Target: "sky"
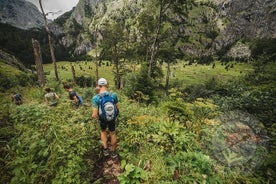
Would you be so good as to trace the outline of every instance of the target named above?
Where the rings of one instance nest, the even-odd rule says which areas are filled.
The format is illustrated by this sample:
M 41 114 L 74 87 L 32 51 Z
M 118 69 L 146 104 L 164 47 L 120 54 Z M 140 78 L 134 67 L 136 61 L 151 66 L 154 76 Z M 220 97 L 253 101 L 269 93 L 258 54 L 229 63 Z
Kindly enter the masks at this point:
M 46 17 L 49 19 L 54 19 L 60 15 L 66 12 L 71 10 L 79 1 L 80 0 L 42 0 L 42 5 L 45 13 L 50 12 L 59 12 L 56 14 L 50 14 Z M 25 0 L 31 2 L 37 6 L 40 11 L 39 1 L 40 0 Z

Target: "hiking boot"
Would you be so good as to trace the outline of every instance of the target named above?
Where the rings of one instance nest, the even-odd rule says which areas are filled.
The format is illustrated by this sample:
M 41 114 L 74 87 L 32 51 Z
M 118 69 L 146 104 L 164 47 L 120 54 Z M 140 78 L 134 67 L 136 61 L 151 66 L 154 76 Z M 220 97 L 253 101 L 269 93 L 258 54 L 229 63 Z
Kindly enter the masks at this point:
M 118 153 L 116 151 L 112 151 L 114 152 L 111 152 L 111 158 L 117 158 L 118 157 Z
M 103 150 L 103 154 L 105 157 L 109 156 L 109 152 L 108 148 L 104 149 Z

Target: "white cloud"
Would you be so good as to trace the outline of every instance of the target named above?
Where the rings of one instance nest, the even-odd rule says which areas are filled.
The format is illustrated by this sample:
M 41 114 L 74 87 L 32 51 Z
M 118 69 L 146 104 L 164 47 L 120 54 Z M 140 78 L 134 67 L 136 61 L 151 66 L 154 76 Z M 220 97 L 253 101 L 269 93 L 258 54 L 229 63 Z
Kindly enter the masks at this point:
M 71 10 L 79 1 L 80 0 L 42 0 L 42 5 L 45 12 L 45 13 L 52 12 L 57 12 L 57 14 L 50 14 L 46 17 L 49 19 L 54 19 L 60 15 L 66 12 Z M 40 0 L 25 0 L 31 2 L 37 6 L 40 11 L 39 1 Z

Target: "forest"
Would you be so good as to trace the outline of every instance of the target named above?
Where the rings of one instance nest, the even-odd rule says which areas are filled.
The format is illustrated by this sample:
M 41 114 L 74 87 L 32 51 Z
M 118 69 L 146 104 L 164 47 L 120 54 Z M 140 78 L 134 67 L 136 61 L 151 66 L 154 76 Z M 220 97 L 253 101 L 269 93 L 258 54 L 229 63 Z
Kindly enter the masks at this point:
M 75 30 L 71 34 L 84 33 L 94 45 L 90 52 L 76 56 L 64 48 L 63 52 L 58 52 L 57 65 L 51 64 L 47 42 L 47 31 L 42 33 L 27 31 L 31 35 L 37 34 L 44 42 L 42 52 L 47 52 L 43 58 L 43 76 L 46 83 L 41 83 L 37 74 L 31 46 L 31 36 L 23 40 L 19 33 L 14 42 L 11 41 L 18 30 L 9 31 L 12 36 L 1 36 L 2 39 L 10 38 L 0 44 L 4 51 L 15 55 L 32 71 L 25 71 L 1 58 L 0 63 L 0 96 L 1 100 L 0 127 L 0 183 L 115 183 L 129 184 L 140 183 L 184 183 L 237 183 L 273 183 L 276 179 L 275 117 L 276 97 L 275 55 L 276 45 L 275 38 L 242 38 L 234 44 L 247 44 L 251 51 L 250 57 L 235 57 L 227 55 L 230 46 L 222 48 L 218 51 L 212 50 L 217 37 L 221 36 L 219 29 L 214 26 L 214 14 L 204 14 L 205 10 L 216 10 L 214 4 L 182 0 L 173 2 L 164 0 L 156 1 L 145 1 L 147 6 L 136 16 L 132 15 L 135 9 L 126 9 L 117 12 L 103 23 L 96 20 L 90 24 L 90 30 L 75 26 L 76 22 L 71 23 Z M 91 99 L 96 93 L 95 89 L 97 80 L 103 76 L 109 83 L 109 90 L 116 93 L 119 99 L 120 111 L 116 126 L 119 158 L 114 159 L 103 157 L 99 132 L 100 128 L 97 120 L 92 119 Z M 79 108 L 72 108 L 67 92 L 63 87 L 64 83 L 71 85 L 85 101 Z M 45 102 L 44 96 L 47 86 L 60 96 L 57 107 L 49 107 Z M 14 104 L 11 99 L 14 90 L 22 95 L 23 103 L 19 105 Z M 5 25 L 0 24 L 1 30 L 6 30 Z M 25 54 L 21 51 L 27 48 L 29 54 Z M 102 9 L 106 11 L 107 7 L 103 5 Z M 60 24 L 65 20 L 58 19 Z M 22 47 L 16 47 L 15 42 Z

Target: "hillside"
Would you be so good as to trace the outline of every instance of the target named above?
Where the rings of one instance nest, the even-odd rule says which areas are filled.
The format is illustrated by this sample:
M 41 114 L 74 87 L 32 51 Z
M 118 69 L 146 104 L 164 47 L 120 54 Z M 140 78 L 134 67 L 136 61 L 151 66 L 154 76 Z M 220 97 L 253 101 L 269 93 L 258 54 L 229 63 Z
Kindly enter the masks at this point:
M 0 51 L 0 85 L 0 92 L 4 92 L 12 88 L 18 87 L 21 86 L 27 86 L 35 83 L 36 78 L 33 73 L 29 70 L 20 62 L 12 55 L 9 54 L 1 50 Z
M 41 28 L 44 24 L 44 20 L 42 15 L 38 9 L 35 5 L 27 1 L 23 0 L 1 0 L 0 5 L 0 23 L 4 23 L 9 24 L 15 27 L 25 30 L 33 28 Z
M 186 36 L 187 32 L 193 32 L 192 39 L 198 39 L 196 35 L 200 34 L 202 42 L 198 41 L 195 43 L 200 45 L 194 48 L 190 47 L 193 52 L 206 45 L 212 45 L 210 52 L 216 52 L 231 46 L 241 39 L 264 38 L 275 38 L 275 23 L 276 16 L 274 6 L 275 8 L 275 2 L 268 0 L 260 2 L 247 0 L 245 1 L 231 0 L 229 1 L 206 1 L 196 1 L 199 2 L 194 8 L 198 10 L 196 16 L 191 15 L 191 16 L 187 21 L 192 23 L 187 24 L 183 28 L 183 22 L 178 22 L 181 29 L 185 29 L 185 31 L 174 33 L 180 36 Z M 131 1 L 126 2 L 122 0 L 116 1 L 105 1 L 107 0 L 96 1 L 92 0 L 88 1 L 80 0 L 75 9 L 71 12 L 60 18 L 53 23 L 53 31 L 55 35 L 60 35 L 62 38 L 62 43 L 67 46 L 73 46 L 75 54 L 85 53 L 93 48 L 94 44 L 91 37 L 97 29 L 101 28 L 101 25 L 108 21 L 110 19 L 116 17 L 130 23 L 130 27 L 133 29 L 137 29 L 137 25 L 135 23 L 140 15 L 147 11 L 145 7 L 149 6 L 146 1 L 140 0 L 135 3 Z M 201 26 L 200 33 L 193 31 L 194 28 L 198 30 Z M 204 51 L 209 50 L 208 46 Z M 133 15 L 138 15 L 135 17 L 131 16 Z M 56 24 L 58 28 L 54 26 Z
M 176 46 L 184 57 L 191 60 L 198 59 L 205 63 L 213 59 L 213 57 L 228 58 L 249 58 L 252 51 L 250 47 L 252 43 L 257 39 L 275 39 L 275 17 L 274 2 L 268 0 L 260 2 L 258 1 L 234 1 L 236 0 L 222 1 L 196 1 L 186 14 L 182 10 L 178 12 L 169 11 L 165 12 L 166 20 L 164 31 L 170 26 L 174 26 L 170 35 L 178 39 Z M 149 40 L 141 40 L 135 44 L 147 44 L 143 42 L 153 42 L 153 37 L 157 27 L 146 27 L 138 22 L 147 22 L 143 19 L 145 14 L 152 19 L 150 24 L 154 25 L 157 21 L 158 6 L 151 4 L 152 2 L 140 0 L 135 3 L 132 1 L 127 2 L 122 0 L 117 1 L 103 0 L 98 1 L 90 0 L 88 1 L 80 0 L 77 6 L 69 12 L 67 12 L 50 24 L 50 27 L 55 39 L 55 49 L 57 60 L 75 60 L 80 55 L 85 55 L 96 47 L 95 34 L 102 34 L 106 31 L 104 25 L 112 21 L 113 19 L 122 20 L 122 25 L 125 33 L 129 32 L 129 44 L 133 44 L 132 41 L 145 37 Z M 3 16 L 0 33 L 1 37 L 0 48 L 16 56 L 25 66 L 30 67 L 33 60 L 31 42 L 32 37 L 39 40 L 41 44 L 43 58 L 46 63 L 51 62 L 51 58 L 49 50 L 47 47 L 48 42 L 45 34 L 45 30 L 41 29 L 25 21 L 29 19 L 34 18 L 40 19 L 29 21 L 41 24 L 41 14 L 38 10 L 34 11 L 32 7 L 28 8 L 31 3 L 23 1 L 11 1 L 10 10 L 5 12 L 8 1 L 0 1 L 4 8 L 0 11 Z M 15 30 L 11 25 L 16 27 L 15 24 L 27 26 L 30 24 L 29 31 L 19 29 Z M 17 23 L 10 23 L 5 19 L 17 19 Z M 142 31 L 146 28 L 152 30 L 148 30 L 150 34 Z M 16 50 L 17 45 L 21 48 Z M 8 12 L 12 15 L 4 14 Z M 165 34 L 165 38 L 169 37 Z
M 95 94 L 94 87 L 80 87 L 74 84 L 74 89 L 84 98 L 85 104 L 76 110 L 71 108 L 67 93 L 63 88 L 62 84 L 51 79 L 51 73 L 48 77 L 47 87 L 50 86 L 60 97 L 58 106 L 54 108 L 48 107 L 44 102 L 44 91 L 37 87 L 18 88 L 23 95 L 24 102 L 20 107 L 10 103 L 9 98 L 2 98 L 3 107 L 8 107 L 9 116 L 1 119 L 0 129 L 1 147 L 0 154 L 4 156 L 0 165 L 5 169 L 1 171 L 1 182 L 8 182 L 15 183 L 29 181 L 39 182 L 84 183 L 129 183 L 133 182 L 144 183 L 187 183 L 192 182 L 205 183 L 238 183 L 245 182 L 260 183 L 273 181 L 275 174 L 268 175 L 267 171 L 274 173 L 273 165 L 273 153 L 268 151 L 268 137 L 272 136 L 266 120 L 262 122 L 255 116 L 245 111 L 250 107 L 254 107 L 256 113 L 261 107 L 268 114 L 275 101 L 272 94 L 275 89 L 270 87 L 266 89 L 264 85 L 257 85 L 245 80 L 244 76 L 251 73 L 251 65 L 239 63 L 227 71 L 223 65 L 218 65 L 214 68 L 207 66 L 185 66 L 181 72 L 176 74 L 175 85 L 167 96 L 161 94 L 162 88 L 155 90 L 155 95 L 159 97 L 155 103 L 147 104 L 127 97 L 124 90 L 115 90 L 114 85 L 110 84 L 110 90 L 117 92 L 120 100 L 120 113 L 117 126 L 119 159 L 106 158 L 102 156 L 99 138 L 99 127 L 96 121 L 91 120 L 91 98 Z M 78 62 L 76 67 L 82 66 L 82 70 L 77 70 L 77 75 L 82 75 L 92 66 L 85 62 Z M 64 70 L 62 80 L 70 83 L 71 72 Z M 215 74 L 225 75 L 213 80 L 203 81 Z M 59 67 L 64 69 L 71 65 L 67 62 L 63 62 Z M 187 85 L 178 81 L 184 81 L 190 78 L 194 82 Z M 110 72 L 101 73 L 102 77 L 108 76 L 112 79 Z M 110 71 L 112 67 L 103 65 L 104 71 Z M 51 71 L 50 66 L 45 65 L 46 71 Z M 274 68 L 273 63 L 269 68 Z M 178 69 L 181 65 L 175 65 Z

